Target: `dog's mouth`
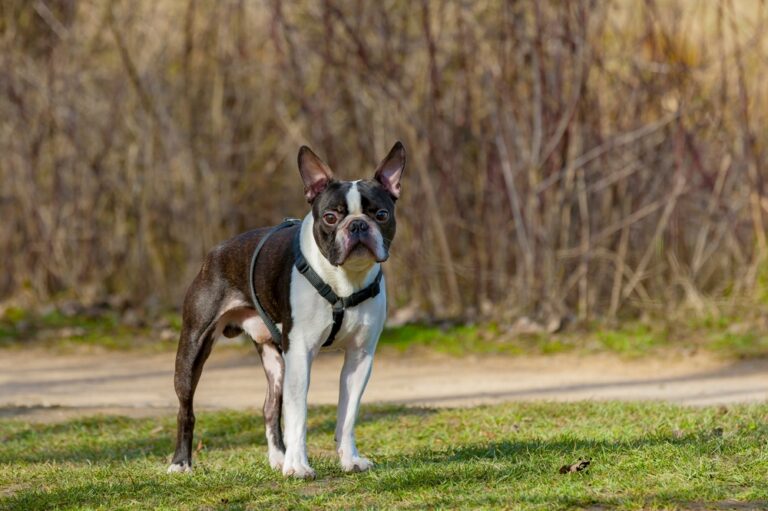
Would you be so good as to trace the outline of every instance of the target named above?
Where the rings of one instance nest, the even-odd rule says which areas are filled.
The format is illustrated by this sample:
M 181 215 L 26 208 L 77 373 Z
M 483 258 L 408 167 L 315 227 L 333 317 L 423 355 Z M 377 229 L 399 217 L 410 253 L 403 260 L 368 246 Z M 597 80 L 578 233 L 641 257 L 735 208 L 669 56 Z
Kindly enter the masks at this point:
M 378 262 L 382 262 L 387 261 L 388 255 L 385 250 L 380 250 L 376 241 L 368 234 L 363 236 L 350 236 L 346 238 L 338 259 L 335 265 L 340 266 L 352 261 L 369 265 Z
M 375 259 L 375 255 L 371 249 L 364 243 L 359 242 L 354 245 L 347 256 L 347 259 L 357 257 L 369 257 Z

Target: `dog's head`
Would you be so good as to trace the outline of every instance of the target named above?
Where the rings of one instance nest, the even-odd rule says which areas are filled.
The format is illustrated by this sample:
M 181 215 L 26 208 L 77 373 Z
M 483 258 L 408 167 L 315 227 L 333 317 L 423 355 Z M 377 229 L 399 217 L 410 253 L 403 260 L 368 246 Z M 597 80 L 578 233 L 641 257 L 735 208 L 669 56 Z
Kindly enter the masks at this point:
M 298 165 L 304 184 L 305 195 L 312 208 L 314 222 L 313 233 L 316 244 L 327 260 L 335 266 L 361 267 L 388 260 L 390 245 L 396 231 L 395 203 L 399 197 L 401 188 L 400 182 L 406 160 L 405 149 L 401 143 L 397 142 L 375 171 L 373 178 L 355 181 L 339 181 L 334 179 L 331 169 L 306 146 L 301 147 L 298 157 Z

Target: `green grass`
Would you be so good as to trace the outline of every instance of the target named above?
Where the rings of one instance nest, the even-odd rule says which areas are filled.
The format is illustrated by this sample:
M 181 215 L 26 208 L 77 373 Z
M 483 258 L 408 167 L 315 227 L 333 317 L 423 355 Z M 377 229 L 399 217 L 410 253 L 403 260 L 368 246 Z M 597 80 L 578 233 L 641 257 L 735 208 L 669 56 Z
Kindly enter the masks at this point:
M 544 355 L 571 352 L 582 354 L 611 353 L 627 358 L 635 358 L 658 355 L 666 350 L 705 350 L 725 357 L 738 358 L 768 357 L 768 336 L 762 328 L 751 328 L 738 325 L 740 329 L 732 329 L 734 324 L 726 323 L 702 327 L 696 326 L 671 326 L 663 324 L 651 325 L 639 322 L 628 322 L 614 328 L 606 328 L 598 324 L 582 330 L 575 330 L 559 334 L 535 334 L 513 335 L 500 331 L 496 325 L 457 326 L 442 328 L 435 326 L 413 325 L 384 329 L 379 346 L 404 352 L 417 347 L 456 356 L 472 354 L 487 355 Z
M 454 356 L 477 355 L 543 355 L 571 352 L 584 354 L 609 352 L 629 358 L 657 355 L 665 350 L 706 350 L 723 356 L 741 358 L 768 356 L 768 335 L 761 324 L 722 317 L 692 320 L 687 324 L 674 323 L 627 321 L 611 328 L 597 322 L 567 329 L 564 333 L 515 334 L 493 323 L 445 326 L 412 324 L 384 329 L 380 342 L 381 348 L 403 353 L 413 349 L 424 349 Z M 178 314 L 168 313 L 151 321 L 146 318 L 133 317 L 143 326 L 128 326 L 116 311 L 92 316 L 70 316 L 54 311 L 41 315 L 10 307 L 0 319 L 0 348 L 42 346 L 65 350 L 69 348 L 96 347 L 121 350 L 136 349 L 151 351 L 175 349 L 182 320 Z M 250 350 L 252 344 L 246 340 L 242 345 Z
M 421 347 L 440 352 L 459 356 L 469 353 L 485 354 L 492 353 L 515 355 L 524 353 L 523 347 L 516 343 L 497 342 L 497 329 L 492 325 L 484 327 L 472 326 L 454 326 L 450 328 L 413 324 L 399 327 L 385 329 L 379 341 L 379 346 L 390 347 L 402 352 L 414 347 Z
M 619 329 L 605 330 L 599 330 L 595 332 L 595 337 L 601 348 L 607 351 L 633 357 L 641 356 L 661 347 L 670 345 L 669 337 L 665 331 L 656 331 L 646 325 L 639 323 L 630 323 Z
M 92 316 L 80 315 L 66 315 L 56 310 L 42 314 L 35 314 L 21 309 L 9 308 L 0 319 L 0 347 L 7 348 L 37 346 L 53 346 L 60 348 L 91 346 L 120 350 L 139 348 L 155 350 L 173 347 L 178 337 L 177 333 L 180 328 L 180 320 L 178 314 L 169 314 L 155 322 L 163 325 L 162 329 L 151 325 L 139 326 L 126 324 L 117 312 L 107 312 Z M 159 337 L 162 330 L 175 332 L 172 338 L 161 341 Z
M 734 355 L 741 358 L 762 357 L 768 355 L 768 336 L 763 333 L 751 332 L 741 333 L 721 332 L 712 336 L 710 347 L 713 349 L 728 355 Z
M 311 409 L 309 428 L 310 460 L 319 476 L 312 482 L 285 480 L 266 464 L 262 421 L 256 412 L 222 412 L 198 414 L 196 446 L 200 438 L 204 447 L 196 456 L 196 471 L 192 476 L 164 473 L 172 448 L 173 420 L 97 417 L 50 425 L 32 425 L 14 420 L 0 422 L 0 509 L 175 509 L 220 508 L 243 509 L 455 508 L 566 509 L 724 509 L 751 502 L 745 509 L 768 507 L 768 405 L 721 408 L 687 408 L 658 404 L 586 403 L 564 404 L 550 403 L 439 410 L 390 406 L 363 406 L 357 432 L 360 449 L 378 464 L 371 473 L 346 475 L 339 470 L 333 450 L 334 409 L 329 407 Z M 558 467 L 589 457 L 593 463 L 586 473 L 559 475 Z
M 514 355 L 551 354 L 568 351 L 576 348 L 576 344 L 571 343 L 563 337 L 543 334 L 529 334 L 513 336 L 505 335 L 495 324 L 479 325 L 464 325 L 443 327 L 415 324 L 385 329 L 380 339 L 380 346 L 404 352 L 412 348 L 424 348 L 434 351 L 456 356 L 463 356 L 468 354 L 491 355 Z

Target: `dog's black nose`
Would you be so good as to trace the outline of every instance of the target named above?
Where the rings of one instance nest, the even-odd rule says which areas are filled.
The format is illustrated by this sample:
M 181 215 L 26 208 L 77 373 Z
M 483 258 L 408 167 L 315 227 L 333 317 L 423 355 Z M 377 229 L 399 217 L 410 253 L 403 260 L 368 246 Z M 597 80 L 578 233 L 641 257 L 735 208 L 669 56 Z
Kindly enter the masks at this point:
M 365 232 L 369 229 L 369 224 L 364 220 L 358 219 L 352 221 L 349 226 L 349 232 L 352 233 L 361 234 Z

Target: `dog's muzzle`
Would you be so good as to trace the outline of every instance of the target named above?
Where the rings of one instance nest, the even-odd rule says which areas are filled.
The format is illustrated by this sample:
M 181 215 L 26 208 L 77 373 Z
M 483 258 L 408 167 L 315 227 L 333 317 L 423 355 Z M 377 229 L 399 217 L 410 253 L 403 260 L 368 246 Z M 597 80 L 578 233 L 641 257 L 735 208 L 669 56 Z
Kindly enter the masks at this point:
M 340 228 L 337 235 L 339 248 L 339 257 L 337 261 L 337 265 L 342 265 L 351 257 L 362 257 L 371 258 L 376 262 L 385 262 L 388 258 L 388 254 L 383 242 L 383 238 L 378 226 L 373 225 L 364 218 L 356 218 L 351 220 L 345 225 Z

